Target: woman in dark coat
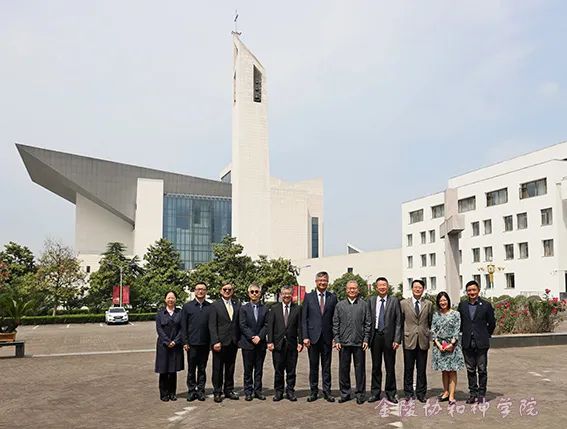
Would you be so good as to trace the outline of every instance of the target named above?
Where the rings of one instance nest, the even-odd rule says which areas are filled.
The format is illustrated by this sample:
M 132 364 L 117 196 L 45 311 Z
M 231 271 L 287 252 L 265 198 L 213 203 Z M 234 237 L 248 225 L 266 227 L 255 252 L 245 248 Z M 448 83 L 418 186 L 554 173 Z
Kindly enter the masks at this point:
M 175 307 L 177 297 L 175 291 L 168 291 L 165 296 L 165 301 L 166 307 L 159 310 L 156 315 L 156 328 L 158 336 L 156 347 L 155 373 L 159 373 L 159 383 L 160 397 L 162 401 L 176 400 L 177 372 L 184 369 L 184 360 L 181 335 L 181 311 Z

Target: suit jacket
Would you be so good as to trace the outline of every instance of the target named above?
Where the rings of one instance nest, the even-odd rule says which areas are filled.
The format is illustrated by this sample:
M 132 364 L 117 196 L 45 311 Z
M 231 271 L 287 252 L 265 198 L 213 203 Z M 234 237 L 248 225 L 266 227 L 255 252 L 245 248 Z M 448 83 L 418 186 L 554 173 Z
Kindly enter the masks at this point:
M 495 329 L 496 324 L 494 314 L 494 310 L 492 306 L 488 301 L 478 298 L 478 303 L 474 317 L 471 321 L 468 305 L 468 301 L 460 301 L 458 308 L 461 318 L 462 348 L 470 348 L 471 342 L 471 338 L 473 335 L 478 348 L 489 348 L 490 344 L 489 339 L 492 335 Z
M 222 298 L 221 298 L 212 304 L 209 319 L 209 325 L 210 343 L 213 345 L 219 342 L 224 346 L 228 346 L 232 344 L 238 345 L 239 333 L 239 324 L 238 320 L 240 304 L 234 299 L 231 300 L 233 307 L 233 319 L 231 321 Z
M 384 341 L 388 346 L 394 342 L 401 344 L 402 342 L 402 318 L 399 298 L 392 296 L 388 296 L 385 303 L 385 314 L 384 337 Z M 377 302 L 380 304 L 377 296 L 372 296 L 368 302 L 372 324 L 370 343 L 373 341 L 375 333 L 376 322 Z
M 415 312 L 415 309 L 412 298 L 407 298 L 400 303 L 400 307 L 402 316 L 404 333 L 403 342 L 404 348 L 410 350 L 415 349 L 418 345 L 421 350 L 428 350 L 430 345 L 431 335 L 430 330 L 434 309 L 431 301 L 423 299 L 421 302 L 421 309 L 418 317 Z
M 267 317 L 267 343 L 273 343 L 275 350 L 281 350 L 284 340 L 287 340 L 288 344 L 302 344 L 301 319 L 301 307 L 294 303 L 291 303 L 289 308 L 288 323 L 287 327 L 285 326 L 283 312 L 283 303 L 279 302 L 271 307 Z
M 302 317 L 302 332 L 304 339 L 308 339 L 313 343 L 317 343 L 321 337 L 325 343 L 331 344 L 333 339 L 333 316 L 337 300 L 336 295 L 326 290 L 325 293 L 325 306 L 323 316 L 321 314 L 318 297 L 318 291 L 316 289 L 306 295 L 303 306 Z
M 266 348 L 267 317 L 268 310 L 264 305 L 260 303 L 257 304 L 258 308 L 258 317 L 256 321 L 254 314 L 253 304 L 250 302 L 241 306 L 239 312 L 240 339 L 238 345 L 245 350 L 252 350 L 255 348 L 261 347 Z M 252 336 L 257 336 L 262 340 L 256 346 L 252 342 Z
M 209 345 L 210 341 L 209 328 L 209 319 L 211 307 L 211 303 L 205 300 L 201 306 L 198 301 L 195 299 L 184 304 L 181 313 L 181 324 L 183 344 L 194 346 L 200 346 Z

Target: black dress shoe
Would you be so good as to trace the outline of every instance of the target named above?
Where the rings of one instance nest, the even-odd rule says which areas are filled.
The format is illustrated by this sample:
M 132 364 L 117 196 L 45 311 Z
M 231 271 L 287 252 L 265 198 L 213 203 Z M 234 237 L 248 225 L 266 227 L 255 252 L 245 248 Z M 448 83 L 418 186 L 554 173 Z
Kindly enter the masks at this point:
M 177 397 L 176 394 L 170 394 L 169 397 L 170 400 L 173 401 L 177 401 Z
M 422 403 L 426 403 L 427 402 L 425 396 L 423 396 L 419 395 L 418 397 L 417 395 L 417 400 Z
M 214 394 L 214 402 L 219 403 L 223 402 L 222 401 L 222 396 L 219 394 Z
M 390 403 L 394 404 L 398 404 L 398 401 L 395 396 L 386 395 L 386 400 Z
M 259 392 L 255 392 L 254 395 L 254 397 L 260 400 L 266 400 L 266 396 Z
M 161 401 L 168 402 L 169 400 L 169 396 L 163 396 L 159 399 L 161 399 Z
M 364 396 L 361 395 L 357 397 L 356 401 L 358 405 L 364 404 L 366 401 Z
M 371 403 L 376 402 L 380 400 L 380 395 L 372 395 L 368 398 L 368 402 Z
M 335 398 L 329 393 L 324 393 L 323 395 L 324 399 L 328 402 L 335 402 Z
M 477 402 L 477 397 L 472 395 L 464 402 L 467 404 L 473 404 Z
M 253 396 L 248 394 L 246 395 L 245 396 L 245 401 L 251 401 L 253 400 Z
M 438 401 L 441 402 L 445 402 L 449 401 L 449 396 L 446 396 L 441 395 L 437 396 Z
M 199 392 L 198 394 L 197 392 L 197 396 L 196 394 L 198 400 L 201 401 L 205 401 L 206 397 L 205 399 L 205 394 L 203 392 Z
M 297 400 L 297 398 L 295 394 L 293 393 L 288 393 L 286 396 L 289 401 L 296 402 Z
M 416 396 L 413 394 L 409 395 L 405 395 L 405 398 L 403 398 L 407 401 L 414 400 L 416 400 Z
M 230 392 L 225 394 L 225 398 L 233 400 L 238 400 L 239 398 L 239 396 L 234 392 Z
M 486 398 L 483 396 L 478 396 L 477 399 L 477 403 L 481 404 L 486 402 Z
M 273 401 L 276 402 L 281 401 L 283 398 L 283 394 L 279 392 L 277 392 L 273 397 Z
M 338 403 L 344 403 L 351 400 L 352 399 L 351 396 L 347 396 L 343 397 L 342 396 L 338 399 Z M 333 400 L 334 402 L 334 397 Z M 326 397 L 325 399 L 327 399 Z
M 196 396 L 195 392 L 190 392 L 187 396 L 187 401 L 190 402 L 194 401 L 196 398 Z
M 313 402 L 317 400 L 318 398 L 318 394 L 316 393 L 311 393 L 307 399 L 307 402 Z

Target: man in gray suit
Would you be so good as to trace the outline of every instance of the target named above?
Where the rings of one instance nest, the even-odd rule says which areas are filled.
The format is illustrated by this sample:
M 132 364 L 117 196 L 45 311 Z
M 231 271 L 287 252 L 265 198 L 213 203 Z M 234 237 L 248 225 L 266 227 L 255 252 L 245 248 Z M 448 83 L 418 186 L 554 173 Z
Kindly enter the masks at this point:
M 359 286 L 355 280 L 349 280 L 346 285 L 346 291 L 347 299 L 342 300 L 336 305 L 333 317 L 333 331 L 335 347 L 339 352 L 339 383 L 341 396 L 338 403 L 343 403 L 352 399 L 350 378 L 351 364 L 351 357 L 354 363 L 356 385 L 355 392 L 357 404 L 363 404 L 365 400 L 365 387 L 366 383 L 365 372 L 365 353 L 368 347 L 372 324 L 367 302 L 359 297 Z
M 399 403 L 396 397 L 397 386 L 396 388 L 395 367 L 396 351 L 401 343 L 402 327 L 401 309 L 399 300 L 393 296 L 388 296 L 389 285 L 386 277 L 379 277 L 375 283 L 376 296 L 371 297 L 368 303 L 371 318 L 374 324 L 371 331 L 370 344 L 372 363 L 371 395 L 368 402 L 374 402 L 380 399 L 382 376 L 382 356 L 384 360 L 386 376 L 384 388 L 386 399 L 393 404 Z
M 434 308 L 430 301 L 423 299 L 423 294 L 425 285 L 422 280 L 417 279 L 412 281 L 412 297 L 405 299 L 401 302 L 401 310 L 403 322 L 404 336 L 403 342 L 404 354 L 404 391 L 406 400 L 417 398 L 422 403 L 426 402 L 427 381 L 426 374 L 427 357 L 430 344 L 430 330 Z M 417 376 L 415 394 L 413 387 L 413 380 L 414 368 L 417 368 Z

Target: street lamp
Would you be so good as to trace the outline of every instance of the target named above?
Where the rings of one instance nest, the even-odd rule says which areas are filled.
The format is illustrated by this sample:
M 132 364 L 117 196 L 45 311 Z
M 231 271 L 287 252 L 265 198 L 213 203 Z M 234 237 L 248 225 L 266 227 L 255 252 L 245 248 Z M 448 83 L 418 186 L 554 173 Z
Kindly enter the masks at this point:
M 106 263 L 109 265 L 119 269 L 119 275 L 120 273 L 119 282 L 119 306 L 123 308 L 123 271 L 124 265 L 119 265 L 107 260 Z
M 293 267 L 296 278 L 299 277 L 300 273 L 303 268 L 309 268 L 312 266 L 308 264 L 300 267 L 295 266 Z M 298 283 L 297 288 L 297 304 L 300 305 L 301 305 L 301 287 Z

